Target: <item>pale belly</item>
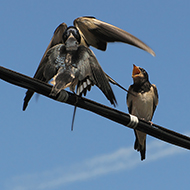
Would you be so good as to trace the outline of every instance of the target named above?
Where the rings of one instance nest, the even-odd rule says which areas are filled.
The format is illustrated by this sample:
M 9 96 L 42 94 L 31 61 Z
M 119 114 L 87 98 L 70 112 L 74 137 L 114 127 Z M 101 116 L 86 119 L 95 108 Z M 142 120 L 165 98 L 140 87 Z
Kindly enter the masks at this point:
M 134 98 L 132 108 L 132 112 L 131 114 L 135 115 L 140 118 L 143 119 L 147 120 L 145 121 L 150 121 L 152 116 L 153 110 L 153 97 L 148 93 L 139 94 L 141 93 L 137 94 L 137 97 Z

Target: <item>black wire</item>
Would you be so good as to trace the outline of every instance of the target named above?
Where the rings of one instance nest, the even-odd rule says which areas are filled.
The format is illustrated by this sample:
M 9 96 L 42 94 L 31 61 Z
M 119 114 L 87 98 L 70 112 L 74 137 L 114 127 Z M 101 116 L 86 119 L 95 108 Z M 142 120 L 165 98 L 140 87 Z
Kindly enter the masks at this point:
M 129 127 L 128 125 L 130 121 L 130 115 L 109 107 L 103 105 L 85 98 L 81 97 L 76 97 L 76 95 L 72 93 L 63 90 L 56 96 L 58 97 L 53 97 L 49 96 L 52 86 L 43 82 L 38 80 L 16 72 L 5 68 L 0 66 L 0 78 L 3 80 L 15 85 L 28 89 L 32 90 L 38 93 L 58 101 L 60 101 L 60 96 L 66 98 L 65 104 L 66 103 L 71 105 L 75 105 L 78 107 L 88 110 L 109 119 L 125 126 Z M 190 150 L 190 139 L 189 137 L 173 131 L 165 128 L 161 126 L 154 124 L 152 124 L 143 120 L 139 119 L 139 122 L 135 129 L 146 133 L 154 137 L 164 141 Z M 77 104 L 76 105 L 76 100 L 77 100 Z

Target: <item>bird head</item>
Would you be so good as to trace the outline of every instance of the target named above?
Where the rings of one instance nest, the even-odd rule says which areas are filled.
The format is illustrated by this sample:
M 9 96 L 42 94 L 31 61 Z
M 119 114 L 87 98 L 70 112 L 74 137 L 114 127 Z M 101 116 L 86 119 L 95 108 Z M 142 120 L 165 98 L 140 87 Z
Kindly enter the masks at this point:
M 77 50 L 79 43 L 80 45 L 81 38 L 79 32 L 76 27 L 71 26 L 67 28 L 63 34 L 62 39 L 63 37 L 63 41 L 67 50 Z
M 135 84 L 142 84 L 150 79 L 148 79 L 148 74 L 144 69 L 133 64 L 132 78 L 133 78 Z

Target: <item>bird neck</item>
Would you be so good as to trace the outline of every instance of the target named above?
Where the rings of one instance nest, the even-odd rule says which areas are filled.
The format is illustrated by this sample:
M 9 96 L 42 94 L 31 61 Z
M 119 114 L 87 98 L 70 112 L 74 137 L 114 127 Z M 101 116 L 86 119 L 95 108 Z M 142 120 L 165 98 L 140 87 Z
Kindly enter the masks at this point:
M 151 87 L 151 83 L 148 81 L 146 81 L 142 83 L 134 83 L 133 86 L 134 91 L 138 93 L 144 93 L 149 91 Z

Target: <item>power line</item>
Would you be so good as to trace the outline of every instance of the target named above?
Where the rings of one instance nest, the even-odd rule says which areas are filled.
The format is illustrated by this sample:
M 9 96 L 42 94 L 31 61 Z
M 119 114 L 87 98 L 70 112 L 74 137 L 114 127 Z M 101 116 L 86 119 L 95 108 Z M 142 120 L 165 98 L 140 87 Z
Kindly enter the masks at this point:
M 190 150 L 190 139 L 189 137 L 155 124 L 152 124 L 129 114 L 127 114 L 117 110 L 98 103 L 82 97 L 77 96 L 72 93 L 63 90 L 55 97 L 49 96 L 52 86 L 39 80 L 32 78 L 14 71 L 5 68 L 0 66 L 0 77 L 1 79 L 10 83 L 24 88 L 29 89 L 55 100 L 58 101 L 79 107 L 83 109 L 88 110 L 109 119 L 127 127 L 134 129 L 134 128 L 138 130 L 146 133 L 154 137 L 164 141 Z

